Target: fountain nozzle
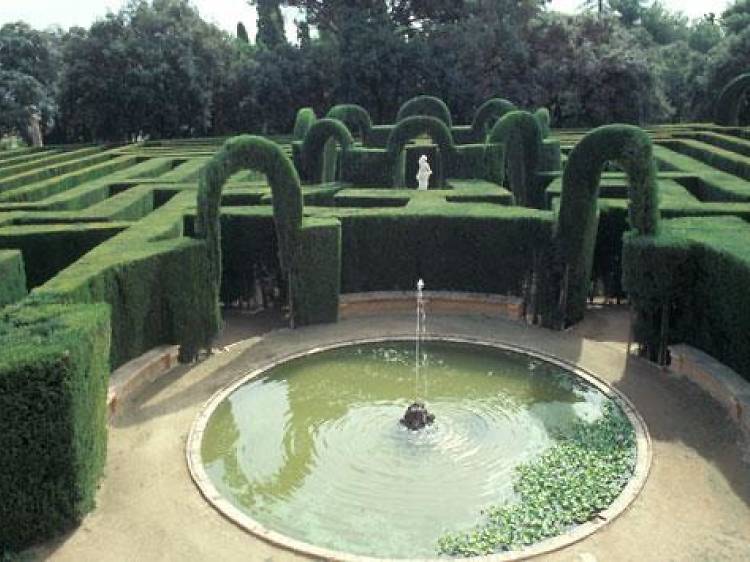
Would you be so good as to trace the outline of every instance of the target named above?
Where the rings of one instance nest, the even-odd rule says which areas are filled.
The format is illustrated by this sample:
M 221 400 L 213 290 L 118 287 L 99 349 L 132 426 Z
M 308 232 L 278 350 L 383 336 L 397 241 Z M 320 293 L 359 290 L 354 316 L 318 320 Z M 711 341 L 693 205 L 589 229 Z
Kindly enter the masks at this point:
M 404 415 L 400 420 L 400 423 L 412 431 L 420 430 L 434 422 L 435 416 L 428 411 L 424 403 L 417 401 L 410 405 L 407 409 Z

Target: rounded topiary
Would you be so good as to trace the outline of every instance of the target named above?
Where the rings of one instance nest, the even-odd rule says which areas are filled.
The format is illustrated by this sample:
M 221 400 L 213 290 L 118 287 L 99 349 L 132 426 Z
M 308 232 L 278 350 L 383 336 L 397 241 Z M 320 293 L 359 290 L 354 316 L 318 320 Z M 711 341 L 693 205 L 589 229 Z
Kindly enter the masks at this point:
M 366 144 L 367 138 L 370 134 L 373 126 L 371 118 L 367 110 L 360 106 L 355 104 L 340 104 L 331 108 L 325 117 L 333 119 L 337 119 L 345 124 L 353 136 L 357 131 L 361 135 L 363 144 Z
M 487 137 L 487 145 L 498 145 L 502 147 L 502 164 L 494 163 L 490 169 L 495 169 L 498 177 L 490 179 L 506 181 L 514 195 L 517 205 L 542 208 L 544 203 L 544 196 L 541 183 L 536 181 L 535 175 L 537 171 L 541 151 L 542 139 L 541 129 L 537 120 L 532 114 L 526 111 L 512 111 L 502 116 L 495 124 Z M 507 169 L 507 179 L 503 174 Z M 489 154 L 493 153 L 490 149 Z
M 539 124 L 541 130 L 542 138 L 547 138 L 551 131 L 551 116 L 549 110 L 545 107 L 541 107 L 534 112 L 534 116 L 537 120 Z
M 313 109 L 309 107 L 305 107 L 298 110 L 293 130 L 293 140 L 298 141 L 302 141 L 310 128 L 315 122 L 317 118 Z
M 493 98 L 486 101 L 479 107 L 475 113 L 471 126 L 474 138 L 484 140 L 495 124 L 503 115 L 517 109 L 513 103 L 507 100 L 500 98 Z
M 309 177 L 313 183 L 320 183 L 323 179 L 323 171 L 326 167 L 324 160 L 324 151 L 327 140 L 334 139 L 340 144 L 343 151 L 349 150 L 353 144 L 354 140 L 349 130 L 344 123 L 336 119 L 325 118 L 317 121 L 307 132 L 302 145 L 302 159 L 303 165 Z M 335 152 L 329 152 L 328 155 L 335 155 Z
M 450 128 L 452 125 L 452 120 L 449 108 L 443 101 L 436 97 L 425 95 L 419 95 L 405 102 L 400 108 L 397 115 L 396 122 L 400 122 L 412 116 L 429 116 L 438 119 Z
M 386 149 L 392 172 L 393 184 L 398 185 L 399 179 L 403 174 L 403 170 L 399 167 L 400 157 L 405 145 L 411 140 L 423 134 L 428 134 L 439 147 L 441 158 L 444 162 L 443 169 L 451 169 L 445 163 L 455 158 L 456 150 L 451 132 L 444 122 L 434 117 L 417 115 L 406 118 L 398 123 L 392 130 L 388 140 Z
M 722 89 L 716 103 L 715 112 L 715 123 L 724 126 L 739 126 L 739 115 L 744 97 L 750 87 L 750 72 L 739 75 L 732 80 Z
M 629 186 L 629 222 L 634 235 L 657 235 L 659 223 L 657 167 L 653 155 L 652 143 L 647 133 L 638 127 L 627 125 L 607 125 L 591 131 L 575 146 L 569 156 L 564 173 L 557 228 L 557 240 L 562 266 L 568 272 L 562 276 L 568 280 L 563 289 L 563 301 L 562 319 L 568 322 L 577 322 L 583 317 L 590 281 L 592 261 L 597 230 L 599 183 L 603 166 L 609 161 L 614 162 L 627 174 Z
M 222 189 L 228 178 L 239 171 L 247 169 L 256 170 L 266 175 L 272 194 L 274 219 L 278 240 L 280 265 L 287 274 L 294 268 L 303 214 L 303 201 L 299 177 L 292 163 L 279 145 L 263 137 L 243 135 L 228 140 L 207 164 L 201 170 L 198 188 L 196 234 L 207 241 L 209 264 L 218 315 L 219 290 L 221 278 L 220 204 Z

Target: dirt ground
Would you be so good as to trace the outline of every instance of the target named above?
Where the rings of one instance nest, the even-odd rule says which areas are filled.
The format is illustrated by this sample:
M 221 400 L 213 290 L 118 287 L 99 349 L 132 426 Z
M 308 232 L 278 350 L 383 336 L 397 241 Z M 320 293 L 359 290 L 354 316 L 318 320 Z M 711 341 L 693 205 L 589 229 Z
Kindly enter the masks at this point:
M 626 309 L 601 306 L 590 310 L 585 321 L 568 332 L 558 333 L 486 316 L 429 316 L 428 328 L 431 333 L 472 336 L 522 345 L 576 363 L 597 374 L 628 396 L 645 420 L 652 439 L 653 461 L 644 489 L 628 510 L 605 528 L 578 543 L 538 559 L 553 562 L 675 562 L 750 561 L 750 464 L 742 460 L 746 445 L 718 405 L 693 384 L 671 376 L 649 363 L 625 354 L 629 325 Z M 30 552 L 34 559 L 65 562 L 208 561 L 278 562 L 304 559 L 254 538 L 223 518 L 201 496 L 188 473 L 185 457 L 185 442 L 191 423 L 206 400 L 223 386 L 270 359 L 344 338 L 413 334 L 412 316 L 395 314 L 348 319 L 335 324 L 292 330 L 280 328 L 284 320 L 267 315 L 255 316 L 232 313 L 219 345 L 226 350 L 193 367 L 181 366 L 164 375 L 125 402 L 111 423 L 106 473 L 98 494 L 97 507 L 72 534 Z

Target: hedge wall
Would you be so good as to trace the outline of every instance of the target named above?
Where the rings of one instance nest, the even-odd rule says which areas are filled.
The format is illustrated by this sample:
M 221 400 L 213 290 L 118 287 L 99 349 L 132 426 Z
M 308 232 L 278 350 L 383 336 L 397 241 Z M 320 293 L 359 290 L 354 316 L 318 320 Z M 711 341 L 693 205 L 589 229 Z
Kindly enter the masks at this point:
M 647 133 L 636 127 L 628 125 L 607 125 L 591 131 L 577 144 L 569 155 L 563 178 L 563 184 L 558 219 L 557 240 L 563 272 L 560 320 L 571 324 L 582 319 L 589 290 L 597 228 L 599 185 L 602 168 L 606 162 L 613 161 L 626 172 L 628 179 L 630 204 L 629 209 L 629 223 L 635 232 L 645 235 L 654 235 L 658 232 L 659 213 L 657 195 L 657 173 L 650 139 Z
M 20 300 L 26 295 L 27 291 L 26 280 L 22 253 L 18 250 L 0 250 L 0 309 L 7 305 Z
M 336 322 L 338 317 L 341 270 L 341 223 L 335 219 L 305 218 L 300 235 L 300 246 L 297 264 L 292 279 L 292 300 L 291 304 L 295 324 L 300 326 L 328 322 Z
M 750 251 L 747 241 L 750 236 L 750 225 L 738 217 L 695 217 L 664 221 L 664 232 L 654 238 L 627 233 L 623 247 L 623 282 L 636 313 L 635 337 L 649 358 L 658 359 L 665 344 L 684 342 L 699 348 L 737 371 L 742 376 L 750 382 L 750 317 L 746 314 L 750 307 Z M 668 325 L 661 324 L 665 318 Z
M 731 80 L 721 91 L 715 105 L 715 122 L 720 125 L 727 126 L 739 126 L 739 115 L 744 97 L 745 93 L 750 89 L 750 73 L 744 73 Z
M 448 128 L 452 127 L 452 120 L 449 108 L 443 101 L 436 97 L 425 95 L 421 95 L 410 99 L 401 106 L 397 114 L 396 121 L 397 124 L 410 117 L 417 116 L 427 116 L 435 118 L 443 122 Z
M 20 549 L 64 531 L 79 523 L 85 513 L 93 507 L 96 486 L 104 466 L 106 451 L 106 401 L 109 367 L 108 363 L 110 339 L 108 306 L 102 304 L 83 306 L 54 306 L 14 308 L 0 315 L 0 416 L 0 445 L 2 464 L 0 472 L 0 549 Z

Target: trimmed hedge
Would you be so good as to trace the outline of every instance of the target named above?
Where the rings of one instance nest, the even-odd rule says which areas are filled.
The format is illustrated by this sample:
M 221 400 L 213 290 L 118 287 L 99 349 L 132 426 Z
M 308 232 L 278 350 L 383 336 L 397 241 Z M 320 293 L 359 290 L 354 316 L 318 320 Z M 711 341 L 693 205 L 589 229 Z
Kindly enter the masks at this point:
M 344 123 L 352 135 L 359 134 L 364 145 L 367 145 L 367 141 L 371 133 L 373 125 L 370 115 L 367 110 L 360 106 L 355 104 L 340 104 L 331 108 L 325 117 L 332 119 L 336 119 Z
M 453 168 L 451 164 L 456 158 L 456 150 L 449 127 L 437 118 L 420 115 L 416 115 L 402 119 L 392 131 L 387 144 L 387 151 L 393 176 L 391 185 L 397 187 L 405 185 L 403 150 L 406 144 L 411 140 L 422 134 L 429 134 L 439 147 L 443 177 L 440 181 L 444 181 L 445 177 L 450 176 Z
M 291 299 L 292 325 L 317 322 L 325 322 L 337 317 L 338 293 L 332 294 L 313 305 L 310 300 L 335 289 L 321 269 L 309 258 L 300 254 L 302 249 L 316 251 L 312 246 L 317 239 L 323 251 L 330 251 L 333 238 L 331 233 L 325 235 L 314 229 L 307 236 L 312 236 L 312 240 L 301 241 L 303 202 L 299 178 L 291 162 L 278 144 L 263 138 L 245 135 L 228 140 L 202 171 L 198 194 L 198 213 L 196 223 L 196 234 L 207 241 L 212 290 L 211 298 L 215 304 L 214 317 L 218 326 L 220 314 L 218 305 L 222 275 L 221 270 L 220 205 L 222 189 L 228 178 L 240 170 L 247 168 L 263 172 L 267 177 L 272 194 L 273 213 L 278 243 L 280 268 L 289 280 L 292 291 Z M 335 302 L 337 311 L 324 311 Z M 348 133 L 344 125 L 337 123 Z
M 551 117 L 548 108 L 543 107 L 538 109 L 534 112 L 534 116 L 539 124 L 541 130 L 542 138 L 546 139 L 549 135 L 551 131 L 550 125 L 551 123 Z
M 317 118 L 313 109 L 309 107 L 298 109 L 295 120 L 292 137 L 295 141 L 302 141 L 310 128 L 317 119 Z
M 7 305 L 21 300 L 27 293 L 26 279 L 22 254 L 19 250 L 0 250 L 0 309 Z
M 452 120 L 449 108 L 442 100 L 436 97 L 427 95 L 419 95 L 405 102 L 400 108 L 397 114 L 396 121 L 397 124 L 408 118 L 415 116 L 427 116 L 435 118 L 443 122 L 448 128 L 452 127 Z
M 750 382 L 750 317 L 746 314 L 750 307 L 750 250 L 747 241 L 750 236 L 750 225 L 738 217 L 694 217 L 664 221 L 663 233 L 652 237 L 628 233 L 623 243 L 623 281 L 636 315 L 634 335 L 644 354 L 653 360 L 659 359 L 667 344 L 684 342 L 699 348 L 735 370 Z
M 501 145 L 503 149 L 503 169 L 507 171 L 506 181 L 514 195 L 517 205 L 539 208 L 544 207 L 544 192 L 542 186 L 535 178 L 539 165 L 540 155 L 542 148 L 542 135 L 537 119 L 531 114 L 525 111 L 510 111 L 498 120 L 487 137 L 487 144 Z
M 745 93 L 750 89 L 750 72 L 739 75 L 731 80 L 721 91 L 717 100 L 715 108 L 715 123 L 724 126 L 739 126 L 739 115 L 744 97 Z
M 67 530 L 79 523 L 85 514 L 93 508 L 96 488 L 104 467 L 107 440 L 106 405 L 110 335 L 108 306 L 100 304 L 83 306 L 14 307 L 0 316 L 0 422 L 0 445 L 2 464 L 0 472 L 0 547 L 18 550 Z
M 292 301 L 291 305 L 295 324 L 300 326 L 318 323 L 334 322 L 338 321 L 339 298 L 341 278 L 341 223 L 336 219 L 305 218 L 300 235 L 300 246 L 295 271 L 291 278 L 292 290 Z
M 316 121 L 308 131 L 304 139 L 301 149 L 301 161 L 306 172 L 305 176 L 313 183 L 318 183 L 334 181 L 335 177 L 326 176 L 325 170 L 333 167 L 335 171 L 337 153 L 335 149 L 325 151 L 327 142 L 332 139 L 339 143 L 343 152 L 349 150 L 354 143 L 352 135 L 346 125 L 339 119 L 325 118 Z
M 602 168 L 607 161 L 614 161 L 628 176 L 630 205 L 629 210 L 629 223 L 634 232 L 647 236 L 657 234 L 659 221 L 657 171 L 648 134 L 640 128 L 628 125 L 608 125 L 596 129 L 587 134 L 570 153 L 564 173 L 558 221 L 557 240 L 563 270 L 560 321 L 574 323 L 582 319 L 589 289 L 597 228 L 599 184 Z

